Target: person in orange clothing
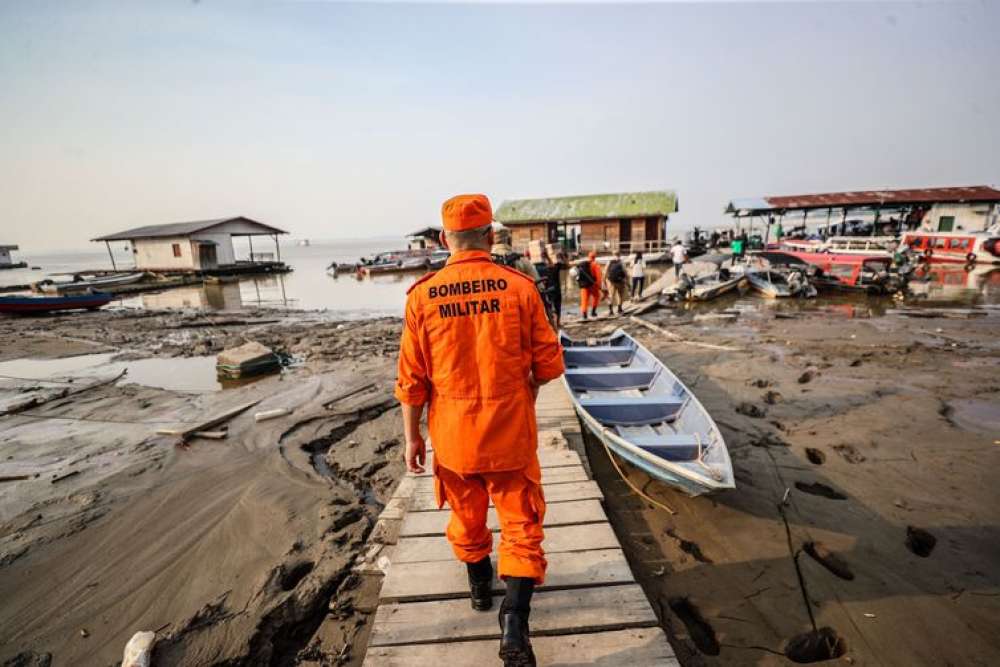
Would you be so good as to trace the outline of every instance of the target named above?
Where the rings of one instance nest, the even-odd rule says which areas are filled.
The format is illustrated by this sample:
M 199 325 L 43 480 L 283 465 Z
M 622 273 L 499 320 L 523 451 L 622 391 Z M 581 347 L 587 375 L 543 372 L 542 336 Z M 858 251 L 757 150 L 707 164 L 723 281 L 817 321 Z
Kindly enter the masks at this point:
M 582 283 L 580 298 L 582 318 L 587 319 L 589 310 L 591 316 L 597 317 L 597 308 L 601 299 L 602 272 L 600 267 L 596 260 L 596 253 L 592 250 L 588 255 L 587 263 L 581 262 L 578 271 L 586 270 L 589 274 L 593 282 L 585 287 Z
M 492 534 L 486 523 L 489 503 L 492 498 L 501 527 L 498 570 L 507 587 L 500 613 L 501 637 L 500 656 L 508 666 L 535 665 L 527 627 L 533 588 L 543 582 L 547 565 L 542 547 L 545 506 L 537 453 L 537 429 L 534 404 L 540 386 L 564 373 L 562 351 L 533 280 L 516 270 L 493 262 L 489 251 L 493 243 L 492 208 L 485 195 L 461 195 L 444 202 L 442 243 L 453 251 L 444 268 L 417 281 L 408 291 L 395 392 L 402 405 L 408 470 L 417 473 L 424 472 L 426 445 L 419 428 L 424 405 L 428 406 L 428 431 L 434 446 L 433 469 L 437 502 L 452 507 L 446 534 L 456 557 L 467 565 L 472 608 L 485 611 L 492 607 Z

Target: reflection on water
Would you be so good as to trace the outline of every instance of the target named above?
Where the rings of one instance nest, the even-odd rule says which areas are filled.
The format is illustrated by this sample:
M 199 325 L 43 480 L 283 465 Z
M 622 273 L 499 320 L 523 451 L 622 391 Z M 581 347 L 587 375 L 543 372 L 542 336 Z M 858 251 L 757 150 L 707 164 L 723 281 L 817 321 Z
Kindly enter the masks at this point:
M 64 378 L 68 377 L 79 378 L 110 377 L 127 368 L 127 373 L 117 384 L 134 384 L 171 390 L 201 392 L 232 388 L 248 384 L 267 376 L 263 375 L 233 380 L 220 380 L 216 374 L 216 356 L 157 358 L 150 358 L 131 361 L 109 362 L 113 354 L 91 354 L 59 359 L 19 359 L 0 363 L 0 375 L 18 378 L 40 380 Z

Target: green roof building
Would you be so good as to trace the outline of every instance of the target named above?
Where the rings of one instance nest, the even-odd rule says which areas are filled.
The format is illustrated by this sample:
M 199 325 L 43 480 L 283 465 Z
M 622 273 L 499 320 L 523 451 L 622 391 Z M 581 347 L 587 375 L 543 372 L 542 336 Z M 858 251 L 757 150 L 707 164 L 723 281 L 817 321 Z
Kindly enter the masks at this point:
M 670 214 L 677 211 L 678 200 L 675 192 L 667 190 L 660 191 L 588 195 L 504 201 L 495 213 L 495 220 L 511 228 L 514 248 L 523 251 L 531 241 L 560 244 L 567 248 L 585 251 L 610 252 L 616 250 L 626 253 L 637 251 L 648 252 L 664 249 L 666 235 L 666 221 Z

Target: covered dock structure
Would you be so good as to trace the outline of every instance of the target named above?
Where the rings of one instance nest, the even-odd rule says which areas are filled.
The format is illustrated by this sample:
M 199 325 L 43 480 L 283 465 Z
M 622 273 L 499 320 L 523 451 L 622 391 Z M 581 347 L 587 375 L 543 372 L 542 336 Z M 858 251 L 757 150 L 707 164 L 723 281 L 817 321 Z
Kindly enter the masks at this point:
M 724 211 L 735 218 L 738 231 L 747 223 L 751 230 L 758 219 L 769 230 L 771 224 L 778 222 L 783 226 L 796 225 L 804 228 L 809 225 L 817 226 L 824 237 L 845 233 L 851 226 L 856 234 L 861 228 L 872 235 L 896 235 L 907 230 L 944 231 L 982 231 L 1000 222 L 1000 190 L 987 186 L 963 186 L 912 189 L 874 190 L 732 199 Z
M 524 252 L 532 240 L 561 245 L 568 250 L 611 252 L 617 250 L 625 253 L 637 251 L 650 252 L 663 250 L 666 245 L 666 222 L 669 215 L 678 211 L 678 197 L 672 189 L 655 191 L 569 196 L 504 201 L 495 213 L 495 219 L 511 229 L 513 249 Z
M 126 241 L 131 245 L 136 269 L 161 272 L 199 272 L 257 270 L 280 270 L 282 266 L 278 237 L 286 231 L 243 216 L 143 226 L 91 239 L 106 244 L 113 268 L 118 270 L 109 243 L 116 241 Z M 233 237 L 247 237 L 249 244 L 249 260 L 237 260 Z M 273 238 L 274 252 L 254 252 L 253 238 L 261 236 Z

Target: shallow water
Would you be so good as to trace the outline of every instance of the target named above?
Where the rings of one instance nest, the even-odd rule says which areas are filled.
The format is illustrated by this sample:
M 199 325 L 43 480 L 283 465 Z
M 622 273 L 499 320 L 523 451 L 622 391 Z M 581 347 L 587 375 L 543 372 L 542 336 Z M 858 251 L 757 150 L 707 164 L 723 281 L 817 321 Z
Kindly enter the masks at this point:
M 266 376 L 258 376 L 235 381 L 220 381 L 216 374 L 216 356 L 158 358 L 151 358 L 129 361 L 111 361 L 112 354 L 102 353 L 55 359 L 22 359 L 0 362 L 0 377 L 39 381 L 73 378 L 88 380 L 99 377 L 110 377 L 127 369 L 127 374 L 119 381 L 118 385 L 133 384 L 170 390 L 196 392 L 215 391 L 242 385 Z

